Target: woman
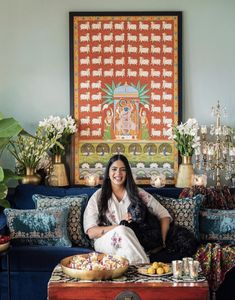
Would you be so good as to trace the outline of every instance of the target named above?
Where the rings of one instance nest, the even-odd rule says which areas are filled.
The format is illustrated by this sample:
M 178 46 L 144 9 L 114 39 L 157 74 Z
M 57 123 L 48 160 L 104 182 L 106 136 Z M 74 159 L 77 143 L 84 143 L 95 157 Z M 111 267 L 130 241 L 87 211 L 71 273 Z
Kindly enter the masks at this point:
M 94 247 L 96 251 L 123 256 L 127 258 L 130 264 L 134 264 L 149 263 L 149 258 L 140 242 L 132 229 L 124 225 L 119 225 L 122 221 L 126 221 L 127 223 L 131 223 L 132 217 L 127 208 L 133 207 L 140 213 L 140 222 L 145 218 L 145 208 L 152 212 L 160 221 L 162 246 L 164 247 L 170 225 L 172 218 L 166 209 L 152 196 L 143 190 L 138 188 L 135 183 L 132 174 L 128 161 L 124 155 L 114 155 L 109 161 L 105 170 L 102 188 L 95 192 L 90 199 L 84 213 L 84 230 L 90 239 L 94 239 Z M 143 211 L 143 217 L 141 215 Z

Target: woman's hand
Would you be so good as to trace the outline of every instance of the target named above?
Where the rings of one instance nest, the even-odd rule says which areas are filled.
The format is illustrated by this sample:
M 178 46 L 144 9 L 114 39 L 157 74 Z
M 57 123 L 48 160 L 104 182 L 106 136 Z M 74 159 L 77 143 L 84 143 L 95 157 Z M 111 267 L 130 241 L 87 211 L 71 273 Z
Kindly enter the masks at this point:
M 130 213 L 126 213 L 124 216 L 123 220 L 124 220 L 130 223 L 131 221 L 132 223 L 132 217 Z
M 102 236 L 106 233 L 113 229 L 117 226 L 119 225 L 112 225 L 110 226 L 95 226 L 89 229 L 88 229 L 87 233 L 90 239 L 94 239 L 98 238 Z

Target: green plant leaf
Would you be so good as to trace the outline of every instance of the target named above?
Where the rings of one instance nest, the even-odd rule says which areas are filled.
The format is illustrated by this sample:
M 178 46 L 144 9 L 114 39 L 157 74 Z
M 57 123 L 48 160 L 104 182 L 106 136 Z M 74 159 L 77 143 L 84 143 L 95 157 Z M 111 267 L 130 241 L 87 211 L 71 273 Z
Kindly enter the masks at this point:
M 7 183 L 10 179 L 15 180 L 23 179 L 22 178 L 22 176 L 16 174 L 12 171 L 9 169 L 4 169 L 4 183 Z
M 5 118 L 0 120 L 0 138 L 10 138 L 17 135 L 18 134 L 22 131 L 22 128 L 18 122 L 13 118 Z
M 0 185 L 0 199 L 5 199 L 7 195 L 8 189 L 8 188 L 5 183 L 1 182 Z
M 4 179 L 4 172 L 1 166 L 0 167 L 0 181 L 1 183 Z

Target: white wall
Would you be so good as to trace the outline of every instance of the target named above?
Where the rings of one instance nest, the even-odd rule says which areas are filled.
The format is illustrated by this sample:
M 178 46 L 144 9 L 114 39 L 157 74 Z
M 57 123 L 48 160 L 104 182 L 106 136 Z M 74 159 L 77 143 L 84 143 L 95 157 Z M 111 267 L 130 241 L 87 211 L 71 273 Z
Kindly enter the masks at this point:
M 209 124 L 214 121 L 210 114 L 212 105 L 216 104 L 217 100 L 227 107 L 228 115 L 225 124 L 235 127 L 235 107 L 234 103 L 235 93 L 235 41 L 234 37 L 235 21 L 235 0 L 229 0 L 133 0 L 13 0 L 0 0 L 0 111 L 7 116 L 13 116 L 21 123 L 26 130 L 33 132 L 38 122 L 51 114 L 58 115 L 65 115 L 70 113 L 69 84 L 69 11 L 183 11 L 183 120 L 193 116 L 201 123 Z M 11 164 L 7 157 L 3 158 L 2 164 Z

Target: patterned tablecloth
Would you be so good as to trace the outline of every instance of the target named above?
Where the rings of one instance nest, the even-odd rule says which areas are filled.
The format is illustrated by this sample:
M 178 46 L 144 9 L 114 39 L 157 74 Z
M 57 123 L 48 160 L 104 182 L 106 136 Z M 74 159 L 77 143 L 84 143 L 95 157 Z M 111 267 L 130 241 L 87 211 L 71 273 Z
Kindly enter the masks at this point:
M 202 245 L 198 250 L 195 256 L 195 259 L 199 260 L 203 273 L 206 277 L 210 288 L 213 292 L 217 290 L 224 279 L 226 274 L 231 268 L 235 267 L 235 245 L 221 245 L 217 243 L 209 243 L 205 245 Z
M 173 278 L 172 279 L 172 274 L 167 275 L 163 276 L 150 276 L 139 274 L 137 270 L 138 270 L 137 266 L 129 266 L 128 270 L 125 272 L 123 276 L 109 281 L 121 283 L 119 282 L 131 282 L 135 283 L 148 282 L 195 282 L 195 281 L 187 279 L 188 280 L 177 280 Z M 58 264 L 53 271 L 49 282 L 89 282 L 91 281 L 86 281 L 69 277 L 68 275 L 64 274 L 60 265 L 61 264 Z M 200 275 L 199 274 L 198 281 L 199 282 L 207 280 L 204 276 Z

